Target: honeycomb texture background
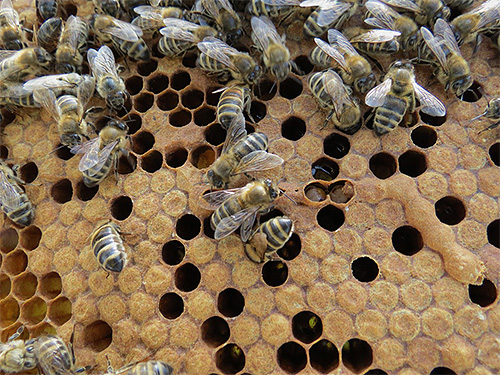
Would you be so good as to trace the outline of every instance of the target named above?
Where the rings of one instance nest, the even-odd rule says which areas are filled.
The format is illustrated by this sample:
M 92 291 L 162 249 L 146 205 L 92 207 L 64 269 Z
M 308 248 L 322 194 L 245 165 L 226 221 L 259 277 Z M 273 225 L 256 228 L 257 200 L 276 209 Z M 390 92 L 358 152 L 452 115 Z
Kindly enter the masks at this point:
M 0 331 L 2 343 L 21 325 L 25 325 L 24 339 L 55 332 L 67 341 L 74 326 L 77 364 L 95 365 L 94 374 L 106 370 L 106 355 L 116 369 L 135 360 L 158 359 L 171 363 L 177 374 L 245 373 L 250 374 L 302 373 L 427 374 L 497 375 L 500 370 L 500 310 L 496 290 L 500 277 L 499 220 L 500 175 L 498 129 L 477 135 L 489 123 L 468 121 L 484 110 L 486 99 L 470 102 L 446 95 L 440 86 L 431 83 L 430 70 L 418 69 L 417 81 L 443 100 L 449 109 L 445 122 L 422 117 L 412 128 L 398 128 L 381 139 L 365 127 L 351 137 L 321 126 L 325 116 L 307 88 L 307 76 L 292 75 L 270 93 L 271 81 L 264 81 L 253 99 L 252 114 L 260 120 L 252 127 L 269 135 L 270 150 L 285 159 L 283 167 L 266 174 L 284 180 L 281 184 L 298 205 L 280 197 L 272 214 L 284 213 L 295 221 L 296 234 L 275 259 L 259 266 L 246 259 L 240 239 L 234 235 L 219 241 L 213 240 L 208 220 L 211 213 L 200 204 L 204 168 L 213 163 L 226 135 L 214 119 L 218 96 L 211 93 L 222 85 L 193 67 L 194 59 L 189 55 L 182 59 L 155 58 L 149 63 L 130 64 L 125 76 L 131 99 L 132 152 L 138 163 L 134 169 L 121 162 L 117 181 L 111 173 L 95 190 L 84 187 L 77 167 L 79 159 L 63 149 L 49 154 L 59 143 L 56 124 L 45 110 L 21 110 L 23 116 L 7 116 L 2 127 L 1 157 L 19 166 L 29 197 L 37 208 L 34 225 L 20 230 L 2 215 L 0 221 Z M 130 261 L 122 273 L 109 275 L 98 266 L 89 245 L 89 235 L 99 222 L 113 218 L 121 227 Z M 476 79 L 489 98 L 500 95 L 499 52 L 485 39 L 478 55 L 472 57 L 470 45 L 462 48 Z M 297 43 L 291 35 L 289 45 L 293 57 L 302 69 L 312 43 Z M 27 21 L 35 19 L 32 4 L 24 0 L 16 3 Z M 92 12 L 92 5 L 78 2 L 78 16 Z M 244 185 L 244 177 L 234 184 Z

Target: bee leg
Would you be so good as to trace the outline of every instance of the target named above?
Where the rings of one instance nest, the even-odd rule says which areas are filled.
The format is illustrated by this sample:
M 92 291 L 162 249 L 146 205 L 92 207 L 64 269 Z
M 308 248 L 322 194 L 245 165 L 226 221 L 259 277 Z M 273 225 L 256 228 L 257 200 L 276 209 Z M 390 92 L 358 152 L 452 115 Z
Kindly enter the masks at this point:
M 325 120 L 321 128 L 320 128 L 321 130 L 325 128 L 333 116 L 334 113 L 334 109 L 332 109 Z
M 299 75 L 305 75 L 305 72 L 300 69 L 294 61 L 291 61 L 290 63 L 292 67 L 293 72 L 294 72 Z
M 475 56 L 478 51 L 480 43 L 481 43 L 482 38 L 480 34 L 478 32 L 477 34 L 474 42 L 473 53 L 472 55 Z
M 482 134 L 482 133 L 496 128 L 499 127 L 500 123 L 500 121 L 498 121 L 498 122 L 491 125 L 485 128 L 478 132 L 478 134 Z
M 8 342 L 10 342 L 16 339 L 21 335 L 24 330 L 24 326 L 20 326 L 14 334 L 8 338 Z

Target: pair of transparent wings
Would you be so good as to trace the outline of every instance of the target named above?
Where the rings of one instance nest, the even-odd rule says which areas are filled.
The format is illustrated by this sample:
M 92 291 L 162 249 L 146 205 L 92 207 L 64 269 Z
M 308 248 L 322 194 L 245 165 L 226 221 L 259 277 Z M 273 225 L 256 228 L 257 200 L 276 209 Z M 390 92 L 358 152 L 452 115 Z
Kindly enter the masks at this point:
M 242 54 L 246 55 L 246 53 L 239 51 L 216 38 L 210 37 L 206 37 L 202 42 L 198 42 L 197 46 L 201 52 L 213 59 L 226 66 L 229 70 L 236 71 L 238 70 L 233 61 L 234 57 Z
M 87 53 L 87 57 L 92 73 L 98 82 L 101 77 L 108 76 L 112 76 L 117 80 L 121 80 L 118 74 L 114 56 L 112 50 L 108 46 L 104 45 L 96 51 L 95 49 L 89 49 Z
M 337 62 L 338 65 L 345 71 L 349 71 L 351 70 L 346 60 L 345 56 L 359 56 L 359 54 L 345 37 L 342 33 L 335 29 L 330 29 L 328 32 L 328 39 L 329 43 L 324 42 L 322 39 L 318 38 L 314 39 L 318 47 L 324 52 Z
M 174 39 L 176 40 L 194 43 L 198 41 L 195 35 L 196 30 L 202 26 L 188 21 L 172 18 L 164 18 L 163 22 L 165 26 L 164 28 L 160 29 L 160 33 L 168 38 Z
M 401 15 L 388 6 L 381 2 L 373 0 L 370 0 L 365 3 L 365 6 L 370 14 L 374 16 L 366 19 L 363 21 L 367 24 L 380 29 L 387 29 L 396 31 L 395 26 L 397 20 Z
M 479 6 L 464 14 L 458 17 L 457 16 L 457 21 L 460 18 L 465 19 L 471 15 L 479 15 L 479 20 L 474 26 L 473 31 L 479 31 L 484 28 L 491 23 L 496 21 L 498 22 L 500 18 L 500 1 L 496 0 L 488 0 Z
M 251 25 L 254 37 L 256 43 L 258 48 L 262 51 L 266 51 L 270 45 L 281 45 L 286 48 L 282 37 L 278 33 L 272 21 L 268 18 L 264 16 L 258 17 L 251 17 Z
M 15 28 L 20 28 L 19 21 L 19 15 L 17 11 L 15 10 L 11 1 L 12 0 L 2 0 L 0 4 L 0 17 L 4 19 L 9 25 Z
M 4 169 L 9 168 L 4 163 L 0 163 L 0 204 L 5 207 L 10 209 L 14 209 L 20 206 L 20 195 L 18 189 L 14 186 L 15 182 L 11 181 L 4 170 Z
M 326 93 L 330 96 L 335 112 L 338 114 L 342 113 L 345 106 L 351 107 L 357 105 L 353 100 L 349 91 L 348 91 L 341 78 L 336 72 L 330 69 L 322 72 L 321 74 L 322 85 L 325 89 Z
M 354 4 L 345 2 L 338 0 L 305 0 L 300 3 L 300 7 L 318 7 L 318 15 L 316 21 L 319 27 L 326 27 L 333 24 L 346 12 L 354 5 Z
M 0 62 L 3 66 L 0 72 L 0 82 L 5 80 L 9 80 L 9 77 L 14 76 L 23 71 L 28 71 L 32 65 L 26 62 L 20 63 L 19 60 L 33 60 L 33 64 L 36 64 L 36 55 L 35 48 L 26 48 L 21 50 L 0 50 Z M 27 55 L 28 54 L 33 55 L 29 58 L 25 59 L 23 55 Z
M 221 18 L 220 14 L 222 10 L 231 14 L 234 19 L 239 19 L 239 17 L 228 0 L 199 0 L 196 5 L 202 13 L 204 13 L 217 22 Z M 223 27 L 225 25 L 218 25 Z
M 88 28 L 85 22 L 79 17 L 71 15 L 67 20 L 64 26 L 61 38 L 65 38 L 65 42 L 70 46 L 75 54 L 76 54 L 82 42 L 86 41 L 88 32 Z M 82 34 L 85 29 L 85 33 L 83 36 Z
M 110 156 L 119 141 L 118 139 L 115 140 L 107 144 L 102 147 L 102 141 L 99 136 L 71 148 L 71 152 L 78 154 L 83 154 L 83 155 L 79 163 L 79 170 L 82 172 L 88 171 L 93 173 L 88 174 L 91 176 L 99 172 Z
M 141 28 L 137 26 L 121 20 L 114 18 L 110 16 L 101 16 L 104 17 L 108 17 L 112 20 L 100 31 L 103 33 L 107 33 L 115 37 L 124 41 L 134 42 L 139 40 L 142 36 L 143 32 Z

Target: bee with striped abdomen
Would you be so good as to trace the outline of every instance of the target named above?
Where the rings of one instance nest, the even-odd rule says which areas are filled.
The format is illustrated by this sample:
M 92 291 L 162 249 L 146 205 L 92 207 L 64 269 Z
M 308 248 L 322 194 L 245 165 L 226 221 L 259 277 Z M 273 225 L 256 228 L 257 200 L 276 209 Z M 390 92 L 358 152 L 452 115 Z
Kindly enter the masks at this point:
M 42 22 L 44 22 L 50 18 L 57 17 L 60 11 L 60 4 L 59 0 L 36 0 L 37 15 Z
M 44 48 L 47 52 L 51 53 L 56 50 L 61 35 L 63 30 L 63 23 L 62 19 L 57 17 L 46 19 L 37 31 L 36 34 L 36 42 L 38 46 Z
M 387 55 L 397 53 L 400 49 L 400 45 L 397 38 L 402 34 L 400 32 L 391 30 L 375 29 L 370 30 L 354 27 L 352 28 L 347 28 L 344 33 L 353 47 L 363 53 L 370 56 Z
M 173 368 L 165 362 L 159 361 L 150 361 L 137 363 L 133 363 L 123 367 L 115 371 L 112 367 L 108 360 L 108 367 L 107 372 L 103 375 L 119 375 L 123 374 L 128 375 L 173 375 Z
M 218 29 L 222 35 L 226 38 L 229 43 L 237 42 L 241 37 L 243 33 L 242 23 L 240 18 L 233 8 L 231 4 L 228 0 L 197 0 L 193 9 L 195 13 L 199 13 L 201 20 L 200 24 L 203 24 L 203 18 L 204 18 L 213 23 L 214 27 Z
M 34 208 L 27 195 L 19 185 L 19 184 L 23 184 L 23 181 L 17 177 L 13 170 L 4 162 L 0 160 L 0 208 L 7 216 L 11 220 L 16 224 L 20 226 L 29 226 L 33 221 L 35 214 Z
M 36 367 L 37 363 L 36 357 L 35 357 L 33 344 L 34 340 L 23 340 L 18 338 L 24 330 L 24 326 L 20 326 L 14 334 L 10 337 L 6 343 L 0 343 L 0 371 L 7 373 L 17 373 L 32 369 Z
M 431 116 L 444 116 L 446 113 L 446 107 L 433 95 L 416 83 L 415 79 L 414 68 L 410 62 L 397 61 L 391 64 L 383 82 L 367 93 L 365 100 L 366 105 L 375 108 L 374 123 L 374 130 L 377 135 L 383 135 L 391 131 L 399 125 L 403 119 L 406 113 L 412 114 L 415 110 L 417 98 L 420 102 L 421 106 L 421 111 Z
M 228 129 L 227 136 L 220 156 L 212 165 L 207 174 L 207 178 L 212 187 L 220 189 L 226 187 L 230 181 L 231 177 L 240 174 L 270 169 L 278 166 L 283 163 L 283 159 L 276 155 L 267 152 L 268 146 L 268 140 L 265 134 L 258 132 L 247 135 L 245 128 L 245 121 L 242 113 L 240 111 L 233 119 Z
M 102 268 L 107 271 L 116 272 L 121 272 L 124 268 L 127 262 L 127 255 L 120 233 L 120 229 L 118 225 L 110 221 L 98 226 L 91 235 L 91 244 L 92 250 Z
M 422 25 L 427 25 L 433 26 L 438 19 L 448 20 L 450 16 L 450 9 L 440 0 L 378 0 L 386 4 L 412 13 L 415 17 L 416 22 Z
M 88 24 L 79 17 L 74 16 L 70 16 L 67 20 L 60 38 L 58 46 L 55 54 L 56 62 L 55 68 L 57 72 L 64 73 L 81 72 L 83 59 L 80 51 L 87 42 L 89 31 Z
M 309 16 L 304 23 L 303 30 L 305 36 L 313 38 L 322 36 L 328 29 L 333 28 L 340 29 L 349 18 L 356 13 L 359 5 L 358 0 L 305 0 L 299 5 L 302 7 L 318 7 Z
M 116 18 L 119 18 L 121 13 L 121 8 L 119 0 L 93 0 L 93 1 L 95 8 L 95 12 L 97 13 L 109 15 Z
M 251 96 L 250 98 L 251 92 L 247 85 L 236 84 L 223 89 L 217 105 L 217 120 L 223 128 L 227 130 L 235 117 L 240 113 L 243 113 L 244 109 L 250 117 Z M 218 89 L 214 93 L 219 91 Z
M 41 47 L 35 47 L 31 48 L 26 48 L 18 51 L 16 50 L 0 50 L 0 81 L 22 81 L 31 75 L 36 75 L 49 68 L 50 64 L 53 60 L 51 55 Z
M 26 47 L 26 45 L 22 39 L 22 29 L 19 22 L 19 15 L 13 6 L 11 0 L 1 0 L 0 7 L 0 47 L 9 50 L 20 50 Z
M 145 35 L 153 36 L 158 30 L 164 26 L 163 20 L 169 18 L 182 19 L 184 12 L 182 9 L 175 7 L 155 7 L 146 5 L 134 7 L 134 12 L 138 14 L 130 23 L 139 27 Z
M 275 19 L 279 19 L 281 24 L 282 20 L 288 17 L 295 12 L 300 4 L 300 0 L 250 0 L 247 5 L 246 10 L 248 13 L 254 16 L 265 16 L 269 18 Z
M 244 248 L 247 255 L 253 262 L 262 263 L 283 247 L 293 234 L 294 226 L 293 221 L 287 217 L 283 216 L 284 217 L 276 217 L 269 220 L 260 225 L 253 233 Z

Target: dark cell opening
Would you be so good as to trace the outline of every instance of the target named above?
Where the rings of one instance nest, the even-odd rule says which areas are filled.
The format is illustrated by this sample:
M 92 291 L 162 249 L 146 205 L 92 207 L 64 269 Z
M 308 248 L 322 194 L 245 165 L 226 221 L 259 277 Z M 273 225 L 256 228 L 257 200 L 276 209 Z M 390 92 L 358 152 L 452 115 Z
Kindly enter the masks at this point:
M 181 148 L 171 152 L 166 155 L 166 162 L 168 166 L 172 168 L 176 168 L 182 166 L 186 162 L 188 154 L 187 150 L 183 148 Z
M 157 61 L 153 59 L 149 60 L 151 61 L 145 62 L 139 62 L 137 65 L 137 72 L 142 76 L 148 76 L 152 73 L 157 69 L 158 65 Z
M 160 312 L 165 318 L 170 319 L 175 319 L 183 313 L 184 309 L 184 305 L 183 301 L 181 297 L 175 293 L 166 293 L 160 298 L 159 307 Z
M 294 259 L 300 254 L 301 250 L 301 240 L 298 234 L 297 233 L 293 233 L 289 240 L 288 240 L 282 248 L 277 251 L 277 254 L 283 259 L 289 261 Z
M 318 183 L 309 183 L 304 189 L 304 191 L 305 197 L 314 202 L 320 202 L 325 200 L 327 195 L 327 193 L 326 189 L 322 184 Z
M 250 110 L 250 114 L 253 120 L 257 123 L 263 119 L 266 116 L 267 112 L 267 108 L 265 104 L 259 101 L 253 100 L 251 103 Z
M 266 101 L 271 100 L 275 95 L 277 91 L 277 86 L 275 82 L 267 79 L 262 79 L 258 84 L 254 85 L 253 91 L 255 96 L 261 100 Z
M 281 96 L 287 99 L 294 99 L 299 96 L 302 92 L 303 86 L 302 88 L 302 83 L 298 78 L 291 76 L 287 78 L 279 84 L 279 91 Z
M 122 155 L 119 157 L 118 162 L 118 166 L 117 170 L 118 174 L 129 174 L 133 172 L 136 169 L 137 165 L 137 157 L 132 154 L 127 155 L 129 156 Z
M 200 220 L 195 216 L 191 214 L 186 214 L 180 218 L 177 222 L 176 227 L 176 232 L 179 237 L 185 240 L 190 240 L 196 237 L 200 231 L 201 227 Z
M 398 160 L 400 172 L 407 175 L 411 177 L 416 177 L 420 175 L 426 171 L 427 167 L 426 157 L 423 153 L 416 151 L 409 150 L 404 153 L 400 156 Z
M 192 151 L 191 157 L 191 161 L 190 159 L 192 165 L 199 169 L 203 169 L 208 167 L 215 161 L 216 155 L 214 150 L 209 146 L 201 146 Z
M 191 120 L 191 112 L 184 109 L 181 109 L 169 115 L 169 121 L 172 126 L 177 127 L 181 127 L 185 126 L 189 124 Z
M 64 297 L 60 297 L 50 303 L 49 312 L 49 318 L 57 325 L 62 325 L 71 319 L 72 313 L 72 305 L 68 298 Z
M 339 159 L 347 155 L 350 149 L 350 144 L 347 138 L 337 133 L 333 133 L 325 138 L 323 145 L 325 154 L 334 158 Z
M 304 369 L 307 363 L 307 357 L 305 349 L 299 344 L 295 342 L 287 342 L 279 347 L 277 354 L 277 360 L 280 368 L 289 373 L 294 374 L 298 373 Z
M 260 222 L 263 223 L 277 217 L 285 215 L 283 213 L 283 212 L 278 209 L 275 208 L 273 209 L 267 213 L 260 216 Z
M 95 128 L 97 133 L 98 133 L 106 126 L 107 126 L 110 119 L 108 116 L 100 116 L 93 124 Z
M 317 221 L 320 226 L 325 229 L 332 232 L 337 230 L 343 225 L 345 218 L 344 214 L 342 210 L 332 205 L 329 205 L 324 207 L 318 212 L 317 217 Z
M 120 196 L 112 201 L 110 209 L 112 217 L 118 220 L 124 220 L 129 217 L 132 211 L 133 207 L 133 203 L 130 197 L 126 196 Z
M 196 68 L 196 63 L 197 57 L 198 57 L 196 53 L 186 53 L 183 58 L 182 61 L 182 65 L 187 68 Z
M 328 158 L 322 158 L 315 161 L 312 165 L 312 175 L 315 179 L 327 181 L 330 181 L 337 177 L 339 173 L 339 168 L 338 164 L 334 161 Z
M 460 99 L 467 102 L 476 102 L 480 99 L 482 98 L 483 94 L 482 95 L 483 90 L 482 88 L 477 81 L 474 81 L 472 85 L 463 93 L 462 97 L 457 97 Z
M 247 132 L 247 134 L 250 134 L 255 132 L 255 130 L 254 126 L 250 124 L 247 121 L 245 124 L 245 128 Z
M 15 281 L 13 285 L 13 294 L 20 300 L 26 300 L 30 298 L 35 294 L 38 283 L 36 276 L 30 273 L 24 273 L 18 276 Z
M 142 169 L 146 171 L 146 172 L 153 173 L 157 171 L 162 168 L 161 167 L 163 162 L 163 158 L 161 153 L 157 150 L 153 150 L 142 157 L 141 162 Z
M 119 108 L 116 112 L 117 117 L 123 117 L 129 113 L 132 108 L 132 102 L 130 97 L 127 97 L 123 106 L 124 107 Z
M 162 258 L 165 263 L 173 266 L 181 263 L 184 258 L 185 254 L 185 248 L 181 241 L 173 240 L 168 242 L 163 246 L 162 251 Z
M 62 289 L 62 282 L 61 278 L 59 274 L 55 272 L 51 272 L 43 276 L 40 283 L 40 293 L 45 297 L 50 299 L 54 299 L 56 297 L 61 293 Z
M 134 98 L 134 108 L 139 112 L 144 113 L 148 111 L 153 105 L 154 101 L 154 95 L 145 91 Z
M 172 91 L 167 91 L 159 96 L 158 95 L 157 101 L 157 105 L 160 110 L 165 111 L 169 111 L 177 107 L 179 101 L 179 97 L 178 94 Z
M 134 134 L 141 128 L 142 124 L 142 121 L 141 116 L 135 113 L 129 113 L 123 120 L 125 121 L 128 127 L 128 134 Z
M 351 371 L 357 374 L 361 372 L 367 368 L 372 364 L 373 358 L 373 354 L 371 346 L 365 341 L 360 339 L 351 339 L 344 344 L 342 348 L 342 355 L 341 355 L 343 364 Z
M 178 289 L 184 292 L 190 292 L 196 289 L 200 282 L 201 278 L 201 274 L 198 268 L 194 265 L 190 263 L 186 263 L 176 269 L 174 279 L 175 285 Z
M 377 263 L 372 259 L 368 257 L 360 257 L 353 261 L 351 266 L 353 275 L 358 281 L 363 282 L 370 282 L 376 279 L 377 275 L 378 277 L 379 269 Z
M 392 235 L 392 243 L 396 251 L 397 251 L 407 256 L 411 256 L 415 254 L 421 250 L 423 246 L 423 240 L 421 235 L 419 231 L 413 227 L 409 226 L 401 226 L 394 231 Z
M 168 76 L 161 73 L 158 73 L 153 76 L 147 80 L 147 89 L 155 94 L 159 94 L 160 93 L 168 87 L 169 83 L 169 81 Z
M 112 340 L 112 336 L 113 332 L 111 327 L 105 322 L 101 320 L 92 323 L 84 328 L 84 345 L 92 350 L 96 352 L 101 352 L 107 348 L 111 344 Z
M 355 193 L 354 185 L 351 181 L 345 180 L 339 180 L 329 186 L 328 191 L 329 189 L 329 195 L 332 202 L 339 204 L 344 204 L 350 201 L 353 197 Z
M 489 149 L 489 155 L 492 161 L 496 166 L 500 166 L 500 143 L 496 142 L 498 143 L 493 144 Z
M 269 261 L 264 264 L 262 270 L 262 274 L 264 282 L 268 285 L 272 287 L 276 287 L 282 285 L 286 282 L 288 275 L 288 268 L 285 262 L 279 261 Z
M 33 162 L 29 162 L 21 167 L 19 173 L 20 171 L 20 178 L 27 183 L 31 183 L 37 178 L 38 174 L 38 170 L 37 165 Z
M 8 148 L 5 146 L 1 145 L 0 148 L 0 159 L 4 159 L 4 160 L 8 158 Z
M 141 155 L 150 150 L 153 146 L 155 142 L 155 138 L 154 137 L 150 132 L 144 131 L 142 131 L 133 136 L 132 143 L 132 151 L 133 151 L 137 154 Z
M 214 146 L 222 145 L 221 144 L 225 142 L 226 136 L 226 130 L 222 128 L 222 126 L 218 123 L 214 123 L 206 128 L 205 133 L 205 138 L 207 142 Z
M 58 182 L 52 186 L 51 191 L 51 195 L 53 199 L 57 202 L 62 204 L 67 202 L 71 200 L 73 193 L 73 189 L 70 180 L 66 179 L 63 179 Z
M 237 290 L 232 288 L 228 288 L 221 292 L 218 296 L 217 306 L 220 313 L 227 317 L 231 318 L 240 315 L 244 308 L 245 302 L 243 295 Z
M 234 344 L 228 344 L 218 350 L 215 355 L 215 360 L 217 368 L 225 374 L 236 374 L 244 368 L 246 360 L 245 355 L 243 351 L 238 345 Z
M 182 94 L 181 101 L 184 107 L 191 109 L 195 109 L 202 105 L 204 100 L 204 94 L 202 91 L 193 89 L 195 90 L 191 90 L 187 91 Z
M 184 71 L 180 71 L 172 75 L 171 82 L 171 86 L 173 89 L 178 91 L 183 89 L 188 86 L 191 82 L 191 78 L 188 72 Z
M 430 375 L 457 375 L 456 372 L 446 367 L 435 367 L 430 373 Z
M 472 302 L 482 307 L 486 307 L 494 303 L 497 297 L 497 290 L 495 285 L 489 279 L 484 279 L 482 285 L 475 285 L 469 284 L 469 296 Z
M 339 366 L 339 352 L 335 345 L 331 342 L 325 339 L 322 339 L 313 345 L 309 350 L 309 354 L 311 366 L 317 371 L 324 374 L 328 374 Z
M 72 158 L 75 154 L 71 152 L 69 148 L 66 146 L 62 146 L 62 144 L 59 144 L 55 150 L 57 150 L 55 152 L 58 158 L 59 158 L 66 161 Z
M 11 282 L 9 277 L 5 274 L 1 274 L 0 277 L 0 299 L 3 299 L 8 296 L 11 290 Z
M 372 369 L 368 371 L 363 375 L 388 375 L 388 373 L 380 369 Z
M 77 15 L 77 11 L 78 9 L 76 5 L 72 3 L 69 3 L 63 2 L 64 12 L 68 17 L 72 15 L 75 16 Z
M 297 117 L 293 116 L 283 122 L 281 128 L 281 133 L 284 138 L 294 141 L 296 141 L 303 137 L 306 131 L 306 126 L 305 121 Z
M 42 233 L 40 229 L 36 226 L 33 225 L 26 228 L 22 231 L 20 240 L 21 246 L 27 250 L 32 250 L 36 249 L 39 245 L 42 235 Z
M 138 76 L 132 76 L 127 79 L 126 78 L 125 85 L 126 89 L 131 96 L 136 95 L 140 93 L 143 87 L 143 81 L 142 77 Z
M 1 118 L 0 124 L 3 128 L 4 127 L 11 123 L 15 120 L 16 116 L 16 114 L 10 111 L 5 110 L 1 110 L 0 113 L 0 120 Z
M 0 232 L 0 250 L 4 253 L 8 253 L 16 248 L 17 245 L 19 241 L 19 236 L 17 231 L 13 228 L 7 228 Z
M 419 111 L 419 115 L 421 120 L 425 123 L 432 126 L 439 126 L 443 125 L 446 121 L 447 120 L 447 116 L 432 116 L 425 113 L 421 111 Z
M 298 69 L 296 69 L 296 73 L 301 76 L 309 74 L 313 69 L 314 67 L 307 56 L 305 55 L 300 55 L 296 57 L 294 61 Z
M 206 237 L 207 236 L 209 238 L 214 239 L 214 236 L 215 232 L 212 228 L 210 223 L 211 219 L 211 217 L 209 216 L 205 218 L 203 222 L 203 231 Z
M 194 121 L 196 125 L 201 127 L 209 124 L 215 121 L 216 117 L 216 113 L 212 108 L 206 107 L 202 107 L 194 113 Z
M 432 128 L 427 126 L 419 126 L 412 131 L 411 136 L 413 143 L 417 146 L 421 148 L 428 148 L 432 146 L 436 143 L 437 139 L 437 135 L 436 131 Z
M 292 330 L 293 334 L 297 339 L 306 344 L 312 343 L 320 337 L 322 333 L 323 327 L 322 322 L 320 317 L 314 313 L 310 311 L 302 311 L 294 316 L 292 320 Z
M 165 57 L 165 55 L 158 50 L 158 42 L 154 42 L 151 49 L 151 54 L 152 56 L 160 59 Z
M 451 196 L 447 196 L 442 198 L 435 203 L 435 209 L 436 215 L 440 221 L 448 225 L 455 225 L 461 222 L 465 217 L 466 212 L 465 207 L 462 201 L 454 197 Z
M 223 319 L 217 316 L 213 316 L 204 321 L 201 327 L 201 335 L 202 339 L 205 343 L 211 347 L 215 348 L 225 343 L 229 339 L 230 335 L 230 330 L 227 322 Z
M 489 224 L 487 228 L 487 234 L 488 242 L 492 245 L 498 248 L 500 248 L 500 220 L 498 219 Z
M 8 327 L 13 324 L 18 320 L 20 312 L 19 305 L 14 298 L 10 298 L 6 300 L 0 301 L 0 327 L 4 328 Z
M 213 106 L 217 106 L 219 100 L 222 93 L 222 91 L 217 91 L 221 89 L 220 85 L 216 87 L 210 87 L 206 90 L 205 94 L 206 98 L 206 103 L 209 105 Z
M 382 179 L 386 179 L 393 175 L 396 171 L 396 166 L 397 166 L 395 158 L 391 155 L 385 152 L 381 152 L 374 155 L 370 158 L 369 163 L 369 167 L 372 172 L 377 178 Z
M 17 275 L 21 273 L 26 270 L 28 263 L 28 258 L 26 252 L 19 250 L 17 250 L 10 253 L 5 257 L 4 264 L 5 269 L 7 273 L 13 275 Z

